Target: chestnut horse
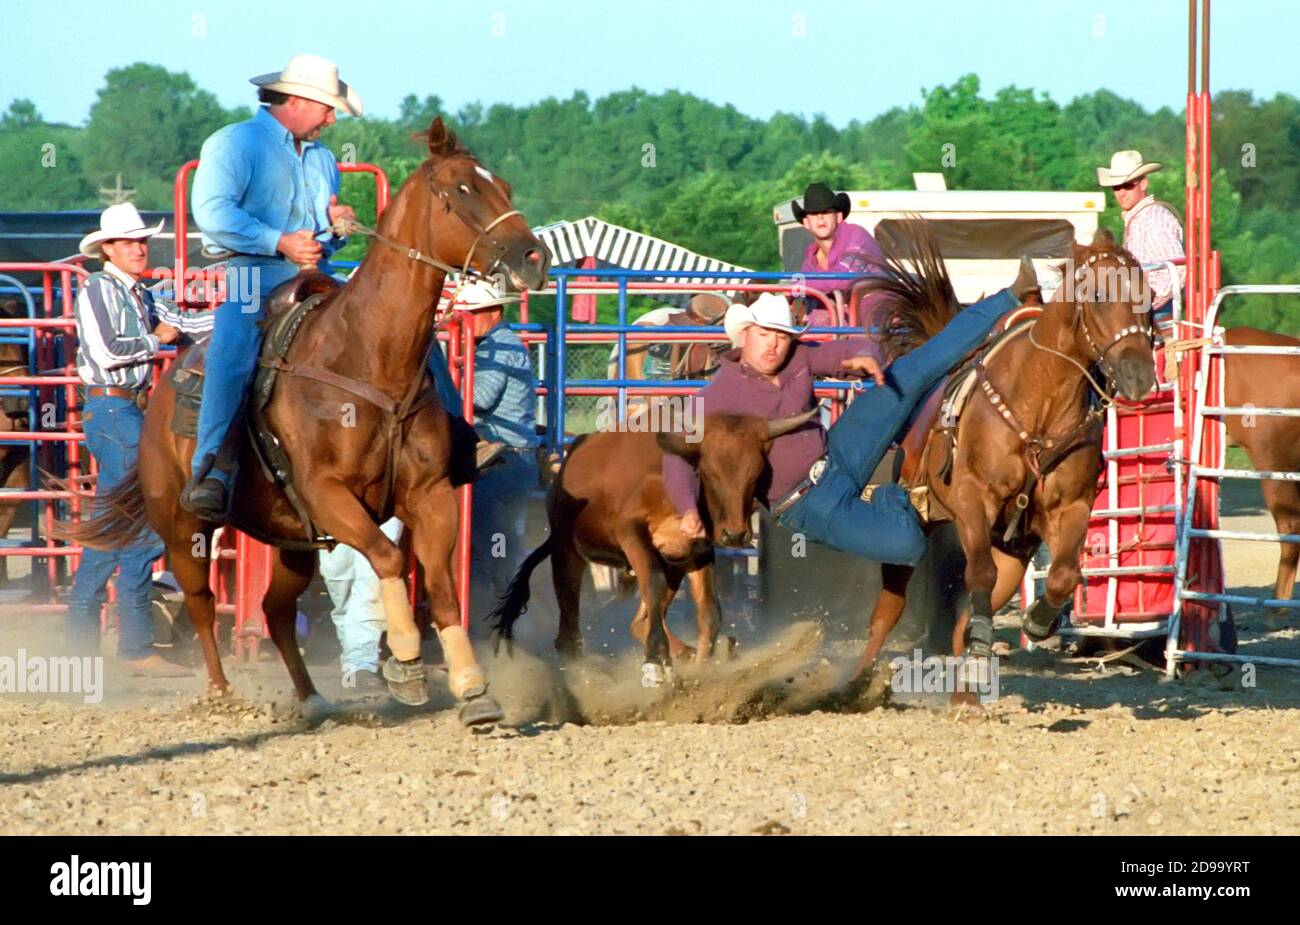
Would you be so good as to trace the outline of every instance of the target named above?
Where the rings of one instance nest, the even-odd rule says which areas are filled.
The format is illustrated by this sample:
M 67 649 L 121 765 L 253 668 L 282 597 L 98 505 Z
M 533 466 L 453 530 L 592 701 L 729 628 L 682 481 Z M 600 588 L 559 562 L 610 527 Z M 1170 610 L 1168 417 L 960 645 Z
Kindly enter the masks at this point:
M 425 369 L 435 330 L 435 315 L 448 269 L 466 264 L 481 274 L 504 273 L 517 288 L 539 288 L 545 281 L 549 255 L 511 204 L 511 186 L 485 169 L 438 118 L 427 132 L 429 156 L 407 179 L 379 223 L 377 240 L 348 283 L 304 317 L 263 414 L 289 457 L 298 494 L 316 528 L 361 552 L 377 573 L 393 657 L 383 669 L 397 699 L 422 704 L 429 696 L 405 580 L 405 557 L 377 526 L 395 514 L 411 530 L 414 550 L 423 568 L 432 617 L 448 663 L 449 685 L 467 725 L 501 718 L 461 624 L 451 565 L 458 528 L 458 499 L 452 482 L 450 417 L 438 402 Z M 172 434 L 175 392 L 166 379 L 155 390 L 144 419 L 137 475 L 108 495 L 103 511 L 69 532 L 87 545 L 111 548 L 127 542 L 150 524 L 162 538 L 200 640 L 213 694 L 228 691 L 214 635 L 214 597 L 208 582 L 210 539 L 216 525 L 187 513 L 177 501 L 188 476 L 195 440 Z M 330 708 L 314 688 L 295 640 L 296 601 L 314 576 L 316 550 L 302 547 L 305 528 L 283 491 L 264 472 L 246 438 L 233 494 L 230 521 L 276 546 L 271 579 L 262 604 L 272 638 L 290 674 L 298 700 L 309 719 L 327 716 Z M 302 276 L 284 285 L 300 291 L 313 281 Z
M 1045 639 L 1081 578 L 1079 562 L 1101 467 L 1101 415 L 1092 407 L 1098 372 L 1127 399 L 1141 400 L 1156 383 L 1150 312 L 1143 309 L 1144 278 L 1136 260 L 1102 230 L 1088 247 L 1074 244 L 1062 286 L 1031 326 L 1019 327 L 984 367 L 984 385 L 974 388 L 957 424 L 950 458 L 943 450 L 948 435 L 937 427 L 928 431 L 908 482 L 927 485 L 932 505 L 939 504 L 941 520 L 954 519 L 966 557 L 965 582 L 971 601 L 952 632 L 953 654 L 991 655 L 993 614 L 1012 598 L 1038 545 L 1045 541 L 1052 556 L 1044 594 L 1022 618 L 1027 633 L 1034 639 Z M 921 284 L 908 273 L 897 251 L 885 246 L 889 262 L 881 277 L 861 283 L 868 291 L 888 293 L 892 310 L 884 333 L 891 353 L 898 356 L 932 336 L 960 309 L 930 233 L 918 223 L 911 233 Z M 871 678 L 881 647 L 903 612 L 911 566 L 883 565 L 882 590 L 873 608 L 867 645 L 850 686 L 882 694 L 881 671 Z M 946 292 L 947 299 L 932 299 L 931 292 Z
M 1232 407 L 1281 408 L 1300 408 L 1300 356 L 1228 354 L 1224 356 L 1224 405 Z M 1260 415 L 1253 416 L 1229 415 L 1224 417 L 1228 438 L 1245 450 L 1255 468 L 1264 471 L 1300 472 L 1300 417 Z M 1276 532 L 1285 535 L 1300 534 L 1300 481 L 1262 480 L 1260 484 L 1265 503 L 1276 524 Z M 1224 343 L 1231 346 L 1300 347 L 1300 339 L 1247 327 L 1236 327 L 1225 331 Z M 1300 544 L 1282 542 L 1274 596 L 1275 600 L 1289 600 L 1294 590 Z M 1276 620 L 1286 619 L 1290 612 L 1278 607 L 1272 617 Z

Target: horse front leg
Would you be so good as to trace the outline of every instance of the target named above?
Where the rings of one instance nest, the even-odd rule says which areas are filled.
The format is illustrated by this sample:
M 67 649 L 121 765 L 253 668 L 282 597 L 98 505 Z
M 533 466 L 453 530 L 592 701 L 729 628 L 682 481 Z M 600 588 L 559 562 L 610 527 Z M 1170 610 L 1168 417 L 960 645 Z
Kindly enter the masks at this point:
M 457 493 L 449 481 L 443 481 L 437 487 L 404 506 L 398 515 L 409 520 L 412 531 L 413 548 L 423 568 L 431 615 L 447 664 L 449 690 L 460 704 L 459 717 L 464 726 L 496 723 L 505 716 L 499 705 L 489 694 L 486 676 L 476 658 L 466 629 L 462 626 L 453 563 L 460 517 Z
M 1091 513 L 1091 503 L 1080 498 L 1048 512 L 1045 542 L 1052 557 L 1046 580 L 1045 593 L 1022 615 L 1022 629 L 1031 640 L 1042 641 L 1054 634 L 1059 615 L 1072 596 L 1082 577 L 1079 563 Z
M 989 658 L 992 654 L 993 632 L 993 596 L 997 583 L 998 569 L 993 557 L 990 539 L 991 519 L 985 505 L 987 489 L 968 473 L 963 473 L 952 494 L 953 503 L 950 507 L 954 516 L 961 544 L 966 555 L 965 582 L 970 598 L 969 616 L 964 621 L 959 619 L 954 629 L 953 656 L 969 655 L 974 658 Z
M 363 555 L 379 579 L 379 597 L 386 624 L 388 644 L 394 655 L 384 666 L 383 673 L 392 695 L 401 702 L 418 706 L 428 701 L 428 695 L 420 649 L 420 634 L 414 618 L 405 578 L 406 559 L 399 547 L 387 537 L 352 491 L 336 477 L 320 477 L 304 483 L 302 494 L 309 502 L 309 512 L 317 527 Z

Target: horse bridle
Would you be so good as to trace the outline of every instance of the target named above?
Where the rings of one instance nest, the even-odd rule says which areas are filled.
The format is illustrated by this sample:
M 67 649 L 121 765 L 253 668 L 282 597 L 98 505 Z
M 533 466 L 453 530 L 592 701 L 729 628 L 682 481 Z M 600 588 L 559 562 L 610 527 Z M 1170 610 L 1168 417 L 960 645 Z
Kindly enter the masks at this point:
M 462 266 L 458 268 L 421 252 L 381 233 L 377 229 L 366 226 L 353 219 L 339 222 L 347 227 L 339 229 L 344 233 L 360 233 L 401 252 L 409 259 L 440 269 L 449 274 L 456 274 L 461 284 L 494 276 L 493 271 L 500 267 L 508 248 L 489 237 L 489 232 L 508 218 L 522 215 L 521 210 L 511 209 L 503 213 L 484 226 L 468 218 L 458 209 L 447 191 L 439 188 L 430 175 L 429 184 L 430 190 L 445 203 L 445 208 L 472 232 L 476 234 Z M 485 239 L 498 252 L 485 271 L 479 271 L 469 266 L 479 245 Z
M 1149 346 L 1155 346 L 1156 336 L 1154 329 L 1140 324 L 1129 325 L 1116 332 L 1103 347 L 1098 345 L 1089 329 L 1090 314 L 1087 307 L 1092 303 L 1082 301 L 1076 298 L 1075 303 L 1080 323 L 1080 328 L 1090 349 L 1094 353 L 1093 362 L 1101 367 L 1109 380 L 1114 378 L 1114 371 L 1107 357 L 1108 353 L 1124 339 L 1137 334 L 1145 335 Z M 1103 251 L 1092 255 L 1075 272 L 1074 281 L 1076 286 L 1091 272 L 1092 266 L 1104 257 L 1113 256 L 1125 270 L 1140 266 L 1121 251 Z
M 1089 348 L 1094 355 L 1090 358 L 1092 363 L 1100 367 L 1108 382 L 1115 378 L 1114 370 L 1107 358 L 1108 353 L 1123 340 L 1136 334 L 1147 336 L 1149 346 L 1154 347 L 1160 338 L 1153 328 L 1137 324 L 1126 326 L 1114 334 L 1104 346 L 1099 346 L 1089 329 L 1089 303 L 1076 297 L 1073 301 L 1075 306 L 1075 318 Z M 1080 369 L 1086 380 L 1104 403 L 1112 403 L 1115 397 L 1099 384 L 1088 369 L 1075 358 L 1037 342 L 1032 326 L 1028 331 L 1029 340 L 1034 347 L 1064 359 Z M 1118 260 L 1123 269 L 1139 266 L 1119 250 L 1107 250 L 1090 256 L 1075 272 L 1074 279 L 1076 286 L 1091 272 L 1092 266 L 1104 257 L 1111 256 Z

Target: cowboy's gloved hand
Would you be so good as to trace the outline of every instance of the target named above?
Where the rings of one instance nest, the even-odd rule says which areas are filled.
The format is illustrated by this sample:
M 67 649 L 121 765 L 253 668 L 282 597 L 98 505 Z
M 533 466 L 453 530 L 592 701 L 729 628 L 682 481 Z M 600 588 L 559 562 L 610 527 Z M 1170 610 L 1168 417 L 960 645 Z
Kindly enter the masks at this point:
M 331 225 L 338 235 L 341 228 L 345 230 L 356 221 L 356 216 L 352 207 L 338 204 L 338 199 L 336 195 L 331 195 L 327 212 Z
M 885 382 L 882 368 L 879 363 L 874 357 L 866 356 L 846 358 L 840 365 L 844 371 L 857 374 L 865 378 L 869 377 L 873 379 L 877 386 L 883 386 Z

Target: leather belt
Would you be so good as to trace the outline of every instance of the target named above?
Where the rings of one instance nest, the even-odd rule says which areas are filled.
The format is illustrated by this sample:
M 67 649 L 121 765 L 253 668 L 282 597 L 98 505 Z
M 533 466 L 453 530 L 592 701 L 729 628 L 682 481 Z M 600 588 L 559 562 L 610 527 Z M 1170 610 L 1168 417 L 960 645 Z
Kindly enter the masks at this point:
M 122 387 L 93 385 L 86 387 L 86 398 L 100 398 L 111 397 L 124 398 L 132 402 L 142 409 L 146 407 L 148 398 L 148 393 L 145 389 L 135 390 Z
M 771 506 L 770 512 L 774 517 L 779 517 L 792 507 L 814 486 L 819 482 L 827 467 L 827 457 L 821 457 L 812 463 L 809 470 L 809 475 L 802 482 Z

